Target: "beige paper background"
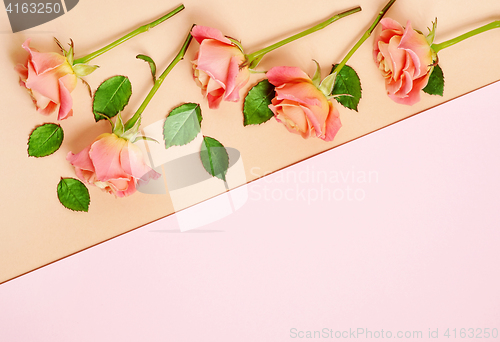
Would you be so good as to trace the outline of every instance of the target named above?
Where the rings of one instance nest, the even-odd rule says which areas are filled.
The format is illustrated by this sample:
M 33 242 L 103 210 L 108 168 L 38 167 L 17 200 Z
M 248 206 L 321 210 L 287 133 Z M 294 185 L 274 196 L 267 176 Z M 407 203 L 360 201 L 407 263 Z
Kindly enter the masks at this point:
M 26 55 L 20 44 L 27 38 L 32 37 L 32 46 L 42 51 L 57 50 L 52 38 L 57 37 L 62 43 L 74 39 L 77 57 L 89 53 L 134 28 L 158 17 L 176 7 L 179 2 L 154 0 L 134 1 L 98 1 L 86 0 L 62 17 L 30 30 L 12 34 L 5 11 L 0 11 L 0 67 L 1 71 L 0 94 L 2 128 L 0 234 L 0 283 L 168 215 L 174 211 L 169 195 L 147 195 L 139 193 L 122 200 L 100 192 L 95 186 L 90 188 L 92 202 L 89 213 L 76 213 L 63 208 L 57 200 L 56 187 L 60 177 L 74 177 L 74 171 L 64 158 L 69 151 L 79 152 L 98 135 L 109 130 L 109 124 L 102 122 L 95 124 L 91 112 L 91 101 L 84 86 L 80 83 L 73 93 L 75 116 L 62 122 L 66 138 L 62 148 L 50 157 L 38 159 L 27 157 L 26 144 L 29 133 L 36 125 L 57 120 L 55 116 L 45 117 L 36 112 L 27 92 L 17 85 L 18 77 L 12 67 L 23 60 Z M 386 96 L 382 78 L 371 58 L 372 39 L 368 40 L 349 61 L 361 78 L 364 90 L 358 113 L 339 107 L 343 126 L 334 142 L 328 143 L 315 139 L 305 140 L 290 133 L 273 119 L 264 125 L 244 128 L 242 124 L 242 103 L 223 103 L 219 110 L 210 110 L 191 78 L 190 61 L 197 49 L 197 42 L 193 43 L 185 59 L 170 74 L 144 113 L 143 126 L 147 126 L 165 117 L 172 108 L 183 102 L 201 102 L 204 119 L 202 127 L 203 134 L 215 137 L 226 146 L 236 148 L 241 152 L 248 181 L 352 140 L 500 79 L 500 29 L 474 37 L 440 53 L 440 62 L 446 77 L 445 97 L 423 95 L 421 103 L 410 107 L 395 104 Z M 296 0 L 255 1 L 186 0 L 184 11 L 152 30 L 93 60 L 102 67 L 86 79 L 95 90 L 104 79 L 117 74 L 129 75 L 134 92 L 124 115 L 132 115 L 152 85 L 147 64 L 134 58 L 139 53 L 150 55 L 156 62 L 160 73 L 175 55 L 192 23 L 216 27 L 226 34 L 241 40 L 246 52 L 251 52 L 317 23 L 338 12 L 360 5 L 363 11 L 341 20 L 321 31 L 279 49 L 265 57 L 259 67 L 262 71 L 278 65 L 298 66 L 312 75 L 315 67 L 311 59 L 319 61 L 325 77 L 334 62 L 338 62 L 366 29 L 386 2 L 385 0 L 304 1 Z M 439 18 L 437 41 L 441 42 L 498 18 L 500 14 L 500 2 L 496 0 L 468 1 L 398 0 L 388 15 L 404 24 L 409 18 L 415 28 L 425 31 L 435 17 Z M 257 73 L 241 94 L 263 77 Z M 471 113 L 472 124 L 478 113 Z

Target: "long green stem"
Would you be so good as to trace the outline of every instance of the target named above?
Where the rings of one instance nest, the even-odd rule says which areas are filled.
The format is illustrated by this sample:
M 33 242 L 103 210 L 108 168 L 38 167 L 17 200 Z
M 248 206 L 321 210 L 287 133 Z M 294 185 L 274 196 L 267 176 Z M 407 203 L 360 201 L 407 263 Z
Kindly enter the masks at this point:
M 192 39 L 191 33 L 189 33 L 181 48 L 176 56 L 173 60 L 163 72 L 156 80 L 152 88 L 134 115 L 125 125 L 125 131 L 133 127 L 140 118 L 143 112 L 153 97 L 160 87 L 166 77 L 179 61 L 183 59 L 186 52 Z
M 117 46 L 126 41 L 140 34 L 148 31 L 152 28 L 158 25 L 181 11 L 185 8 L 182 4 L 172 11 L 158 19 L 150 23 L 144 25 L 127 34 L 106 46 L 83 57 L 74 60 L 73 65 L 81 63 L 86 63 L 95 58 Z
M 438 44 L 432 44 L 431 47 L 436 53 L 443 49 L 453 45 L 462 41 L 466 39 L 481 33 L 495 28 L 500 28 L 500 20 L 497 20 L 490 23 L 468 32 L 457 37 Z
M 310 28 L 302 32 L 280 41 L 263 49 L 257 51 L 253 53 L 246 56 L 249 67 L 251 69 L 255 68 L 258 64 L 265 54 L 293 41 L 300 38 L 324 28 L 336 21 L 342 18 L 355 13 L 361 11 L 361 7 L 358 7 L 338 14 L 330 18 L 325 21 Z
M 359 40 L 351 49 L 340 63 L 336 67 L 332 73 L 338 74 L 342 68 L 346 65 L 347 62 L 357 50 L 370 36 L 380 21 L 384 16 L 391 6 L 394 4 L 396 0 L 390 0 L 386 5 L 379 13 L 375 20 L 366 32 L 362 36 Z

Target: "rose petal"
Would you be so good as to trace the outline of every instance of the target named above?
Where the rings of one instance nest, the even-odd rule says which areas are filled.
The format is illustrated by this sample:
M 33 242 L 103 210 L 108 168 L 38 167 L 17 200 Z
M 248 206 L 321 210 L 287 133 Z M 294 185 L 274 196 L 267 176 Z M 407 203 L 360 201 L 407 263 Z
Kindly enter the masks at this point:
M 73 75 L 67 75 L 62 78 L 60 78 L 58 82 L 59 84 L 60 106 L 58 116 L 58 120 L 62 120 L 72 116 L 73 112 L 72 107 L 73 103 L 71 95 L 69 90 L 67 89 L 63 80 L 64 78 L 71 77 L 71 79 Z
M 411 23 L 412 22 L 408 21 L 407 26 L 405 30 L 400 43 L 399 48 L 407 51 L 410 55 L 412 59 L 416 69 L 414 76 L 416 78 L 421 76 L 427 73 L 432 62 L 432 52 L 430 47 L 424 35 L 421 34 L 412 29 Z
M 383 18 L 380 22 L 381 25 L 383 30 L 393 30 L 401 34 L 404 32 L 404 29 L 402 25 L 396 21 L 390 18 Z
M 43 115 L 49 115 L 55 112 L 58 106 L 56 103 L 49 101 L 45 108 L 38 108 L 38 112 L 42 114 Z M 38 101 L 37 104 L 39 103 Z
M 133 183 L 134 182 L 132 178 L 121 178 L 117 179 L 111 179 L 106 182 L 111 186 L 112 186 L 115 191 L 124 191 L 128 189 L 130 185 L 130 183 Z
M 382 26 L 382 30 L 379 36 L 375 38 L 374 44 L 373 57 L 376 63 L 377 61 L 377 57 L 380 50 L 379 46 L 380 42 L 388 44 L 391 38 L 396 35 L 403 35 L 404 29 L 399 23 L 392 19 L 388 18 L 383 18 L 380 22 Z
M 213 28 L 204 26 L 196 25 L 191 31 L 192 36 L 201 44 L 205 39 L 213 39 L 223 43 L 226 44 L 232 45 L 232 43 L 229 39 L 224 36 L 220 30 Z
M 52 114 L 57 108 L 57 104 L 53 102 L 48 98 L 42 95 L 38 92 L 35 90 L 30 90 L 30 95 L 31 95 L 36 106 L 38 111 L 43 114 L 46 115 Z
M 322 109 L 316 106 L 314 107 L 316 107 L 314 111 L 310 108 L 305 106 L 300 106 L 305 114 L 309 122 L 311 127 L 314 128 L 314 132 L 317 137 L 321 137 L 323 136 L 323 132 L 322 127 L 323 126 L 325 122 L 327 117 L 328 111 L 324 113 L 320 113 Z M 319 115 L 317 117 L 317 114 L 321 114 Z
M 67 61 L 65 57 L 57 53 L 52 52 L 50 53 L 40 53 L 35 49 L 31 49 L 29 46 L 31 39 L 27 39 L 22 45 L 23 48 L 30 53 L 30 60 L 33 65 L 35 70 L 38 75 L 56 68 L 62 64 Z
M 128 178 L 129 175 L 123 170 L 120 161 L 120 152 L 129 141 L 120 138 L 113 134 L 105 133 L 100 136 L 92 145 L 89 154 L 94 166 L 97 180 L 102 181 L 107 181 L 111 179 Z
M 93 172 L 95 171 L 94 166 L 90 157 L 89 153 L 91 146 L 92 145 L 89 145 L 77 154 L 73 154 L 72 152 L 69 152 L 66 158 L 72 165 L 81 169 Z
M 122 197 L 126 197 L 132 195 L 136 190 L 135 182 L 134 180 L 130 180 L 127 185 L 128 185 L 127 188 L 121 191 L 117 191 L 116 194 L 116 196 L 122 198 Z
M 318 99 L 324 98 L 324 95 L 311 83 L 307 82 L 303 82 L 297 83 L 293 82 L 291 83 L 283 84 L 275 89 L 276 93 L 276 98 L 279 100 L 285 100 L 285 99 L 297 102 L 297 103 L 309 106 L 321 106 L 321 101 Z
M 418 79 L 413 81 L 411 91 L 409 91 L 405 97 L 400 97 L 393 95 L 389 94 L 389 97 L 394 101 L 400 104 L 412 105 L 420 101 L 420 93 L 423 88 L 427 85 L 430 74 L 426 74 L 426 75 Z
M 325 128 L 325 136 L 322 140 L 328 141 L 332 141 L 342 126 L 340 119 L 338 110 L 336 109 L 330 101 L 328 101 L 329 105 L 329 113 L 326 121 Z
M 408 72 L 404 71 L 404 72 L 401 78 L 402 80 L 402 86 L 398 92 L 394 95 L 398 95 L 402 97 L 408 96 L 408 95 L 412 90 L 414 87 L 414 81 L 412 77 Z
M 35 91 L 48 98 L 52 101 L 56 103 L 60 103 L 59 92 L 59 84 L 57 75 L 54 73 L 47 73 L 39 75 L 35 72 L 33 64 L 30 61 L 28 64 L 28 77 L 25 82 L 26 83 L 26 87 Z
M 390 63 L 392 71 L 392 78 L 397 80 L 400 76 L 406 63 L 406 58 L 407 56 L 406 51 L 398 48 L 402 36 L 394 36 L 390 41 L 388 45 L 384 46 L 381 46 L 381 52 L 387 60 L 393 62 Z
M 200 47 L 199 56 L 197 61 L 198 63 L 197 69 L 203 71 L 222 85 L 226 86 L 230 67 L 231 64 L 236 63 L 237 66 L 244 61 L 244 56 L 237 47 L 227 45 L 215 40 L 205 40 Z
M 17 64 L 15 67 L 15 71 L 20 75 L 20 79 L 24 82 L 28 77 L 28 69 L 26 65 L 21 64 Z
M 211 109 L 217 109 L 219 106 L 223 98 L 224 93 L 224 89 L 222 88 L 218 88 L 220 89 L 215 90 L 210 93 L 207 94 L 207 98 L 210 110 Z
M 120 154 L 120 159 L 123 170 L 128 174 L 137 179 L 141 179 L 145 181 L 149 180 L 149 177 L 156 179 L 161 176 L 160 174 L 151 169 L 145 162 L 142 152 L 138 147 L 134 145 L 129 141 L 127 145 L 123 148 Z
M 224 99 L 227 101 L 232 101 L 234 102 L 239 101 L 240 97 L 239 94 L 239 90 L 248 82 L 250 75 L 248 68 L 242 68 L 241 70 L 239 65 L 241 62 L 240 58 L 233 56 L 230 63 L 226 83 L 226 89 Z
M 66 158 L 75 168 L 75 172 L 78 178 L 87 183 L 94 173 L 94 167 L 89 155 L 90 145 L 75 155 L 71 152 L 69 152 Z
M 310 82 L 312 85 L 312 81 L 308 75 L 299 68 L 293 67 L 280 66 L 278 67 L 274 67 L 269 70 L 266 75 L 270 83 L 277 87 L 278 87 L 286 83 L 295 82 Z
M 289 101 L 285 100 L 279 104 L 279 108 L 281 108 L 283 115 L 293 123 L 294 128 L 300 132 L 309 134 L 310 126 L 305 113 L 303 109 L 294 102 Z

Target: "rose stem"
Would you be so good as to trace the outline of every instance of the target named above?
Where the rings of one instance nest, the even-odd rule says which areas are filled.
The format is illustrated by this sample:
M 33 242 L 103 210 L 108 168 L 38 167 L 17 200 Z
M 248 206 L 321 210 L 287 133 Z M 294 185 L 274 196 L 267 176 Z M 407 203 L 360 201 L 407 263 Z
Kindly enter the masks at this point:
M 98 50 L 78 59 L 74 60 L 73 65 L 81 63 L 86 63 L 126 41 L 140 34 L 148 31 L 152 28 L 158 25 L 181 11 L 185 8 L 182 4 L 172 11 L 158 19 L 150 23 L 144 25 L 127 34 L 106 46 Z
M 293 41 L 300 38 L 324 28 L 336 21 L 342 18 L 355 13 L 361 11 L 361 7 L 358 7 L 338 14 L 330 18 L 325 21 L 310 28 L 302 32 L 292 36 L 260 50 L 246 56 L 249 67 L 251 69 L 255 68 L 258 64 L 265 54 Z
M 191 28 L 188 35 L 181 48 L 176 56 L 173 60 L 163 72 L 156 80 L 152 88 L 134 115 L 125 125 L 125 130 L 132 128 L 140 118 L 143 112 L 159 88 L 170 71 L 174 68 L 177 63 L 183 59 L 187 49 L 192 39 Z
M 431 47 L 436 53 L 443 49 L 453 45 L 462 41 L 466 39 L 481 33 L 495 28 L 500 28 L 500 20 L 497 20 L 478 28 L 461 35 L 457 37 L 438 44 L 432 44 Z
M 337 75 L 340 71 L 346 64 L 347 62 L 361 45 L 368 39 L 373 31 L 380 21 L 384 16 L 389 9 L 395 2 L 397 0 L 390 0 L 386 5 L 379 13 L 375 20 L 366 32 L 362 36 L 359 40 L 351 49 L 340 63 L 336 67 L 332 73 L 333 74 Z

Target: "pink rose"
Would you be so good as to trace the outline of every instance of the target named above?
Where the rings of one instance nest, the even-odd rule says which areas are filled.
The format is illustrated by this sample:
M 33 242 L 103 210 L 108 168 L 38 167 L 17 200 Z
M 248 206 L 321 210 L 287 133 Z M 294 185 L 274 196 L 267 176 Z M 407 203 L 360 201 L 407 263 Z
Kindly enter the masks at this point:
M 330 101 L 326 97 L 313 83 L 309 76 L 300 69 L 295 67 L 275 67 L 267 72 L 268 81 L 275 86 L 276 95 L 269 107 L 273 112 L 277 121 L 283 123 L 290 132 L 300 134 L 304 138 L 315 136 L 326 141 L 332 141 L 342 125 L 339 116 L 338 112 Z
M 119 197 L 124 197 L 132 194 L 137 190 L 135 185 L 148 182 L 150 178 L 157 179 L 160 175 L 145 164 L 141 150 L 127 139 L 121 138 L 112 133 L 106 133 L 99 136 L 93 143 L 77 154 L 69 152 L 66 159 L 75 167 L 76 174 L 80 179 L 88 184 L 92 184 L 109 193 L 113 193 Z
M 248 82 L 250 75 L 248 66 L 241 66 L 246 60 L 244 53 L 218 30 L 212 28 L 197 25 L 192 30 L 192 35 L 200 44 L 200 48 L 193 62 L 194 78 L 196 83 L 202 90 L 203 95 L 207 97 L 210 108 L 214 109 L 218 108 L 222 100 L 235 102 L 239 100 L 239 90 Z
M 377 63 L 381 72 L 385 79 L 387 93 L 390 98 L 396 102 L 402 104 L 412 105 L 420 100 L 420 91 L 427 85 L 430 74 L 431 65 L 433 64 L 433 54 L 429 44 L 424 35 L 412 29 L 410 21 L 409 20 L 405 29 L 397 22 L 389 18 L 381 19 L 382 31 L 379 36 L 375 41 L 373 54 L 375 62 Z
M 54 52 L 46 53 L 42 53 L 29 47 L 30 39 L 27 39 L 22 46 L 29 54 L 26 64 L 19 64 L 14 68 L 20 74 L 20 85 L 28 89 L 39 112 L 45 115 L 52 114 L 59 105 L 58 120 L 62 120 L 73 115 L 72 107 L 73 103 L 70 93 L 75 89 L 77 82 L 77 77 L 66 57 Z

